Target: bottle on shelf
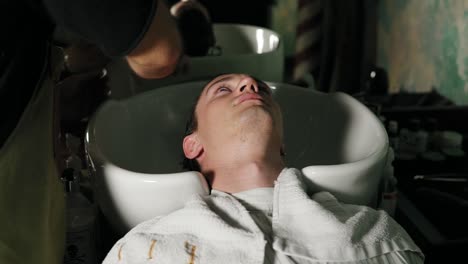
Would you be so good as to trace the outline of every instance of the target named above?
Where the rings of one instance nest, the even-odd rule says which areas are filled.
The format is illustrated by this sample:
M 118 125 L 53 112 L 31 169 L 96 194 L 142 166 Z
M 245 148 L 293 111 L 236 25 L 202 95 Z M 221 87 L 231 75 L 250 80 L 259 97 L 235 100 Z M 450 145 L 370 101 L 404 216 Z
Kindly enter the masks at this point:
M 415 156 L 422 154 L 426 150 L 428 134 L 425 130 L 421 129 L 421 121 L 418 119 L 411 119 L 409 123 L 409 127 L 406 131 L 402 131 L 401 134 L 403 137 L 401 141 L 401 145 L 402 151 L 406 152 Z
M 447 169 L 451 172 L 459 172 L 464 170 L 466 166 L 464 165 L 466 158 L 465 153 L 462 148 L 463 136 L 459 133 L 455 131 L 444 131 L 441 133 L 440 144 L 440 148 L 442 153 L 446 156 L 447 160 Z
M 406 127 L 402 127 L 399 134 L 399 148 L 397 154 L 396 152 L 396 156 L 398 160 L 411 161 L 416 159 L 415 144 L 415 134 L 417 130 L 416 128 L 415 130 L 416 123 L 414 122 L 409 124 L 408 128 Z
M 422 160 L 422 168 L 420 173 L 434 173 L 443 172 L 445 164 L 446 159 L 444 155 L 440 151 L 439 147 L 440 137 L 441 132 L 438 129 L 438 125 L 437 120 L 433 118 L 428 118 L 425 123 L 425 128 L 428 134 L 427 139 L 427 146 L 425 151 L 420 155 Z
M 417 155 L 421 155 L 422 153 L 426 151 L 427 145 L 428 135 L 427 131 L 424 130 L 421 125 L 421 121 L 419 119 L 415 119 L 417 120 L 414 120 L 416 129 L 415 142 L 415 150 Z
M 398 192 L 397 187 L 397 180 L 394 174 L 393 162 L 395 157 L 393 149 L 389 147 L 389 152 L 387 158 L 386 168 L 385 168 L 383 177 L 384 181 L 384 188 L 382 194 L 380 205 L 379 207 L 393 217 L 395 216 L 395 212 L 397 205 L 397 196 Z
M 79 150 L 81 143 L 78 137 L 75 136 L 69 133 L 65 133 L 65 142 L 68 153 L 69 154 L 65 161 L 65 167 L 68 168 L 72 168 L 79 173 L 81 173 L 82 167 L 82 161 L 80 157 L 78 156 Z
M 425 123 L 426 130 L 428 133 L 427 146 L 427 150 L 430 151 L 440 151 L 439 147 L 441 136 L 441 132 L 438 127 L 438 123 L 437 119 L 433 118 L 428 118 Z
M 64 185 L 66 198 L 66 240 L 65 251 L 63 260 L 63 264 L 72 264 L 76 263 L 93 264 L 97 263 L 96 252 L 96 208 L 81 192 L 79 182 L 80 177 L 77 171 L 73 168 L 67 168 L 62 173 L 62 181 Z
M 80 177 L 80 181 L 79 181 L 81 192 L 85 194 L 86 197 L 92 201 L 94 200 L 91 181 L 89 171 L 83 166 L 83 162 L 80 156 L 81 139 L 69 133 L 65 133 L 65 142 L 68 153 L 65 159 L 65 168 L 72 168 L 78 173 Z

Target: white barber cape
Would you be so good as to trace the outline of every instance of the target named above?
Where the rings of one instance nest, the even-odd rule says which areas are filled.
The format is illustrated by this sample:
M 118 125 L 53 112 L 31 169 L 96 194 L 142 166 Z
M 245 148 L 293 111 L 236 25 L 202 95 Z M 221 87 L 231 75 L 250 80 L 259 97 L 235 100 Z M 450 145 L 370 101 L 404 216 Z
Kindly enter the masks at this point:
M 424 256 L 405 231 L 390 217 L 383 211 L 377 211 L 368 207 L 339 203 L 329 192 L 320 192 L 307 196 L 301 173 L 297 169 L 286 168 L 280 174 L 273 188 L 260 188 L 232 195 L 214 190 L 210 196 L 197 196 L 188 202 L 185 207 L 164 217 L 152 219 L 137 226 L 116 243 L 108 254 L 103 263 L 224 263 L 253 263 L 257 264 L 268 263 L 423 263 Z

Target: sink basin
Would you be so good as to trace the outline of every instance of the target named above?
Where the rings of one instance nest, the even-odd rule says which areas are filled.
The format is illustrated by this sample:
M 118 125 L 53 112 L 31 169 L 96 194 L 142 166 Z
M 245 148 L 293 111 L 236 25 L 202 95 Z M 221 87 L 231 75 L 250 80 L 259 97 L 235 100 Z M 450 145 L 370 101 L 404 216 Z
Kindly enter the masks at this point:
M 196 81 L 161 88 L 141 93 L 127 99 L 106 101 L 89 122 L 85 144 L 88 161 L 94 182 L 95 196 L 104 214 L 115 229 L 125 232 L 139 223 L 150 218 L 167 214 L 179 208 L 194 194 L 206 195 L 209 191 L 203 176 L 196 172 L 183 171 L 181 164 L 183 159 L 182 142 L 185 126 L 192 104 L 207 81 Z M 362 104 L 350 96 L 343 93 L 327 94 L 287 84 L 268 82 L 283 112 L 286 154 L 285 161 L 287 166 L 301 169 L 308 179 L 308 183 L 313 190 L 322 190 L 330 192 L 343 202 L 375 206 L 384 168 L 387 164 L 388 140 L 386 132 L 379 119 Z
M 235 24 L 229 24 L 215 23 L 213 26 L 217 46 L 219 46 L 221 51 L 219 56 L 190 57 L 190 64 L 186 73 L 157 80 L 147 80 L 140 78 L 133 73 L 124 59 L 116 60 L 109 64 L 108 68 L 109 82 L 113 98 L 126 98 L 141 92 L 173 84 L 196 80 L 210 79 L 214 76 L 225 73 L 246 73 L 266 81 L 283 82 L 284 62 L 283 45 L 278 34 L 271 30 L 255 26 Z

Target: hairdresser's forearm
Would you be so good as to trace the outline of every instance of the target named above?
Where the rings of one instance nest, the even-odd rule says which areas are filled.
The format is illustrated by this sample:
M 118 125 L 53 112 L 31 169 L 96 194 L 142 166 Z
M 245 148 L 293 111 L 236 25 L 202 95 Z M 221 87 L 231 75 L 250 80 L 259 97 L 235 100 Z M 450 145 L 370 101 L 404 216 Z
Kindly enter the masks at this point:
M 165 77 L 173 73 L 183 52 L 181 37 L 178 31 L 176 23 L 172 16 L 171 16 L 164 0 L 159 0 L 158 7 L 152 23 L 145 36 L 136 48 L 126 57 L 129 65 L 136 74 L 143 78 L 153 79 Z

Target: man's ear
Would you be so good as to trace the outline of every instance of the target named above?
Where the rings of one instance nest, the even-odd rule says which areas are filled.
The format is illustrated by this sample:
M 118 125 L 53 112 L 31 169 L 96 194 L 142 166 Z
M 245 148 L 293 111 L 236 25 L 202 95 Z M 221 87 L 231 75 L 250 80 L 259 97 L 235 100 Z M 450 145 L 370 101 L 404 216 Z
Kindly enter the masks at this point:
M 196 134 L 193 134 L 186 136 L 183 141 L 183 148 L 185 157 L 189 159 L 194 159 L 198 157 L 201 153 L 203 149 L 203 147 L 201 143 L 200 143 Z

